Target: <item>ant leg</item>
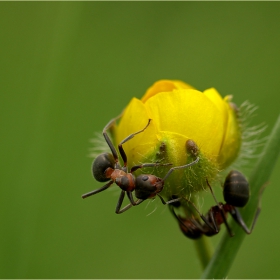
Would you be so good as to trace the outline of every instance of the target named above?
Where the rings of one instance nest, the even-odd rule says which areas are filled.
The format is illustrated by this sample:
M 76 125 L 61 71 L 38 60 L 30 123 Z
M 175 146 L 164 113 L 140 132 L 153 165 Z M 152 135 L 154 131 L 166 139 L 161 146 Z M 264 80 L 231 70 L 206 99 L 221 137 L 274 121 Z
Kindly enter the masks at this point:
M 167 202 L 166 203 L 162 196 L 157 193 L 157 195 L 160 199 L 163 204 L 166 205 L 167 203 Z M 170 202 L 168 201 L 170 203 L 172 203 L 174 201 Z M 176 198 L 176 200 L 177 200 L 177 199 Z
M 218 233 L 219 231 L 214 218 L 213 213 L 211 210 L 211 208 L 209 212 L 210 218 L 214 226 L 214 228 L 211 224 L 207 219 L 199 210 L 192 201 L 189 200 L 185 198 L 182 198 L 192 205 L 200 216 L 203 221 L 204 221 L 207 226 L 213 230 Z
M 173 215 L 175 218 L 179 223 L 180 224 L 185 228 L 192 233 L 193 233 L 193 229 L 187 226 L 183 221 L 180 216 L 177 215 L 174 210 L 174 207 L 170 207 L 170 210 Z
M 257 209 L 252 223 L 251 229 L 249 230 L 242 217 L 241 214 L 238 209 L 234 207 L 229 211 L 234 220 L 238 223 L 247 234 L 251 234 L 254 228 L 259 215 L 261 211 L 261 199 L 260 201 L 263 192 L 266 186 L 266 183 L 261 189 L 259 195 L 259 200 Z
M 231 237 L 234 236 L 234 235 L 230 228 L 226 218 L 224 210 L 220 203 L 219 204 L 215 196 L 211 186 L 206 178 L 206 182 L 216 203 L 218 207 L 220 210 L 221 215 L 228 232 Z M 218 232 L 217 229 L 216 225 L 214 223 L 214 225 L 216 228 L 216 232 Z M 214 222 L 214 218 L 213 216 L 213 220 Z
M 251 233 L 254 227 L 256 220 L 259 215 L 260 211 L 260 209 L 258 209 L 255 215 L 251 230 L 249 230 L 242 217 L 238 209 L 234 207 L 232 207 L 232 208 L 229 213 L 230 213 L 233 218 L 236 222 L 238 224 L 239 224 L 246 233 L 249 234 Z
M 109 121 L 109 123 L 104 127 L 103 131 L 103 135 L 109 147 L 116 162 L 118 162 L 118 155 L 116 150 L 114 146 L 107 133 L 107 131 L 117 119 L 121 117 L 122 114 L 118 116 Z
M 213 228 L 213 227 L 206 218 L 198 209 L 193 202 L 185 198 L 178 198 L 170 200 L 166 202 L 165 201 L 161 198 L 162 202 L 165 202 L 165 203 L 162 204 L 171 204 L 175 202 L 177 202 L 181 199 L 183 199 L 192 205 L 200 216 L 201 218 L 205 223 L 208 227 L 217 232 L 218 232 L 218 227 L 217 227 L 212 211 L 210 215 L 211 217 L 211 221 L 212 221 L 215 228 Z M 158 193 L 157 195 L 159 196 Z
M 137 170 L 141 168 L 149 167 L 162 166 L 169 166 L 173 164 L 171 163 L 164 164 L 156 163 L 144 163 L 144 164 L 133 166 L 130 171 L 130 173 L 132 173 Z
M 215 201 L 217 205 L 218 207 L 219 205 L 219 204 L 215 196 L 211 186 L 206 178 L 206 182 L 208 186 Z
M 115 212 L 116 213 L 118 214 L 119 212 L 124 199 L 125 193 L 125 192 L 126 191 L 122 190 L 117 204 Z
M 105 190 L 111 185 L 113 184 L 113 181 L 112 180 L 107 183 L 107 184 L 100 188 L 95 190 L 82 195 L 82 197 L 83 199 L 95 194 L 96 194 Z
M 181 197 L 172 199 L 168 201 L 165 201 L 162 196 L 157 193 L 157 197 L 158 195 L 164 205 L 169 204 L 173 204 L 175 202 L 179 202 L 181 199 Z
M 211 224 L 207 221 L 207 224 L 205 219 L 204 221 L 208 227 L 209 227 L 217 233 L 219 232 L 219 229 L 215 219 L 213 210 L 211 207 L 208 213 L 209 217 L 209 218 L 212 223 L 214 227 L 214 229 L 212 226 L 208 226 Z
M 256 222 L 261 210 L 261 197 L 263 193 L 263 192 L 266 187 L 268 183 L 267 183 L 263 185 L 259 192 L 258 205 L 254 218 L 250 231 L 251 232 L 252 232 L 255 226 Z M 241 214 L 240 215 L 241 217 Z
M 135 202 L 131 191 L 128 191 L 126 192 L 129 199 L 132 205 L 135 206 L 136 204 L 136 202 Z
M 131 203 L 127 205 L 120 210 L 118 208 L 118 212 L 116 208 L 116 214 L 120 214 L 126 211 L 132 207 L 133 206 Z M 135 202 L 135 205 L 138 205 L 144 201 L 145 200 L 139 199 Z
M 199 157 L 197 157 L 196 160 L 188 164 L 181 166 L 172 167 L 165 176 L 162 181 L 165 181 L 171 174 L 174 170 L 179 169 L 183 169 L 191 166 L 195 164 L 199 161 Z
M 224 223 L 230 236 L 233 237 L 234 235 L 234 234 L 229 226 L 229 224 L 228 223 L 223 209 L 220 208 L 221 210 L 222 217 L 224 221 Z
M 205 230 L 199 220 L 198 220 L 194 218 L 195 219 L 191 219 L 192 223 L 203 233 L 205 233 Z
M 231 215 L 234 219 L 242 228 L 247 234 L 251 234 L 255 226 L 257 220 L 260 213 L 261 209 L 258 207 L 254 217 L 254 219 L 252 223 L 251 229 L 249 230 L 242 217 L 241 214 L 238 209 L 234 207 L 230 213 Z
M 151 121 L 151 118 L 150 120 L 149 118 L 148 123 L 143 129 L 131 134 L 128 136 L 122 141 L 121 142 L 118 146 L 119 151 L 124 163 L 124 167 L 128 166 L 127 165 L 127 157 L 124 150 L 122 146 L 123 144 L 131 139 L 136 135 L 146 130 L 146 129 L 149 125 Z
M 156 194 L 160 197 L 163 204 L 172 204 L 172 203 L 180 201 L 182 199 L 186 200 L 186 201 L 192 205 L 200 216 L 201 218 L 205 223 L 208 227 L 217 232 L 219 232 L 218 227 L 217 227 L 212 211 L 210 215 L 211 217 L 211 221 L 213 222 L 214 228 L 213 227 L 206 218 L 198 209 L 193 202 L 185 198 L 178 198 L 170 200 L 166 202 L 163 199 L 159 194 Z
M 140 201 L 139 199 L 135 202 L 132 195 L 132 192 L 128 191 L 126 192 L 128 197 L 131 202 L 130 204 L 126 206 L 122 209 L 120 210 L 122 204 L 124 199 L 125 193 L 125 192 L 126 191 L 122 190 L 116 207 L 115 213 L 120 214 L 124 212 L 133 206 L 140 204 L 143 200 Z

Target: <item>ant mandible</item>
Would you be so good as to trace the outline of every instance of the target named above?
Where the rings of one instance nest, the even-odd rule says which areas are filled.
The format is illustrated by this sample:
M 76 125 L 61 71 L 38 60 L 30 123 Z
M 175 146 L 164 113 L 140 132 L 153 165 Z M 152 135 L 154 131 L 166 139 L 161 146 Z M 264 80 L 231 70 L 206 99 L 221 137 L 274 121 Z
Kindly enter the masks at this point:
M 174 212 L 174 208 L 180 207 L 180 198 L 173 197 L 172 203 L 169 204 L 171 212 L 178 221 L 181 230 L 186 237 L 193 239 L 199 239 L 203 234 L 207 236 L 212 236 L 218 234 L 220 230 L 220 225 L 224 222 L 230 236 L 234 236 L 227 222 L 226 218 L 227 212 L 231 215 L 237 224 L 241 226 L 245 233 L 250 234 L 253 230 L 261 210 L 260 205 L 259 204 L 254 217 L 251 229 L 248 229 L 237 207 L 243 207 L 247 204 L 250 195 L 249 184 L 243 174 L 233 169 L 226 177 L 223 187 L 223 196 L 226 203 L 218 203 L 208 180 L 206 180 L 207 184 L 216 203 L 216 205 L 210 208 L 206 215 L 207 216 L 202 215 L 195 205 L 190 200 L 183 198 L 193 206 L 200 216 L 204 223 L 203 225 L 199 219 L 194 217 L 190 218 L 184 218 Z
M 143 129 L 131 134 L 118 144 L 118 149 L 123 161 L 123 167 L 120 166 L 117 152 L 107 133 L 107 131 L 119 117 L 113 119 L 107 124 L 103 130 L 103 135 L 112 153 L 101 153 L 94 161 L 92 167 L 92 172 L 95 179 L 100 182 L 110 181 L 100 188 L 82 195 L 82 198 L 86 198 L 92 195 L 94 195 L 105 190 L 115 183 L 121 188 L 121 193 L 115 211 L 119 215 L 127 210 L 132 206 L 138 205 L 148 198 L 152 198 L 158 195 L 164 205 L 166 203 L 163 198 L 158 194 L 163 190 L 164 182 L 174 170 L 188 167 L 195 164 L 200 160 L 198 156 L 195 161 L 185 165 L 171 168 L 163 179 L 151 174 L 142 174 L 136 177 L 132 173 L 141 168 L 147 167 L 164 166 L 170 166 L 170 163 L 165 164 L 155 163 L 146 163 L 133 166 L 128 173 L 127 166 L 127 157 L 122 145 L 138 134 L 144 132 L 151 122 L 151 119 L 148 120 L 148 123 Z M 121 209 L 124 198 L 126 192 L 130 204 Z M 135 202 L 132 193 L 135 190 L 136 201 Z

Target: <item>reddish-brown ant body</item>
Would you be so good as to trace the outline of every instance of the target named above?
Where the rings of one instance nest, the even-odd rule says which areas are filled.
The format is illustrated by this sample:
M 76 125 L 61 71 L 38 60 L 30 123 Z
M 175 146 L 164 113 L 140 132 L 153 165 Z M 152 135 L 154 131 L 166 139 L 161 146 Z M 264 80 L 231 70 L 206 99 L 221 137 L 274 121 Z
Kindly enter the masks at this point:
M 105 190 L 115 183 L 121 188 L 121 193 L 116 208 L 116 213 L 119 214 L 124 212 L 132 206 L 138 205 L 148 198 L 152 198 L 158 196 L 164 205 L 173 201 L 165 202 L 164 200 L 159 194 L 162 190 L 164 186 L 164 182 L 175 169 L 179 169 L 186 168 L 200 161 L 198 156 L 195 161 L 183 166 L 174 167 L 170 169 L 163 179 L 151 174 L 142 174 L 136 177 L 132 174 L 137 170 L 145 167 L 168 166 L 173 165 L 169 163 L 165 164 L 155 163 L 146 163 L 133 166 L 128 173 L 127 166 L 127 157 L 122 145 L 131 139 L 136 135 L 144 131 L 149 125 L 152 119 L 149 119 L 148 124 L 143 129 L 128 136 L 117 146 L 123 162 L 123 166 L 119 165 L 119 160 L 117 152 L 107 133 L 107 131 L 118 118 L 114 118 L 107 124 L 103 130 L 103 135 L 112 153 L 101 153 L 94 161 L 92 167 L 92 172 L 95 179 L 100 182 L 109 182 L 100 188 L 82 195 L 82 198 L 86 198 L 92 195 L 96 194 Z M 122 204 L 124 199 L 125 193 L 127 194 L 130 204 L 121 209 Z M 131 192 L 135 191 L 136 201 L 135 201 Z
M 170 210 L 179 223 L 180 228 L 184 235 L 192 239 L 199 239 L 203 234 L 207 236 L 212 236 L 218 234 L 220 230 L 220 225 L 224 223 L 230 236 L 234 236 L 226 220 L 227 212 L 231 215 L 238 225 L 248 234 L 252 232 L 260 212 L 260 206 L 257 208 L 251 228 L 250 230 L 245 223 L 237 207 L 243 207 L 247 204 L 250 195 L 249 184 L 243 174 L 233 169 L 226 177 L 223 187 L 223 195 L 226 203 L 218 203 L 211 187 L 207 180 L 207 183 L 214 198 L 216 203 L 216 205 L 210 208 L 206 215 L 202 215 L 195 205 L 191 201 L 184 199 L 194 207 L 204 222 L 203 224 L 197 217 L 187 218 L 182 217 L 174 212 L 174 208 L 181 207 L 180 198 L 172 197 L 173 201 L 169 205 Z

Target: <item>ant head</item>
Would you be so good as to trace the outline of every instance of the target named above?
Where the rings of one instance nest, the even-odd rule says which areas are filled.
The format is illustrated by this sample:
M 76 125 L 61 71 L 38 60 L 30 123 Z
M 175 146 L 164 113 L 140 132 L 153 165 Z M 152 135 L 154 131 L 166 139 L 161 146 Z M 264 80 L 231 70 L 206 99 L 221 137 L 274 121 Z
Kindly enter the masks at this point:
M 136 177 L 135 184 L 135 196 L 139 199 L 143 199 L 143 200 L 154 197 L 156 194 L 162 191 L 164 185 L 164 181 L 160 178 L 150 174 L 143 174 Z
M 94 161 L 92 167 L 92 172 L 95 179 L 100 182 L 105 182 L 110 180 L 111 179 L 106 176 L 105 171 L 109 168 L 115 169 L 115 160 L 112 154 L 108 153 L 101 153 Z
M 248 181 L 246 179 L 243 174 L 235 170 L 232 170 L 228 175 L 225 180 L 223 192 L 224 198 L 226 202 L 227 203 L 236 207 L 242 207 L 246 205 L 249 199 L 250 194 L 249 185 Z

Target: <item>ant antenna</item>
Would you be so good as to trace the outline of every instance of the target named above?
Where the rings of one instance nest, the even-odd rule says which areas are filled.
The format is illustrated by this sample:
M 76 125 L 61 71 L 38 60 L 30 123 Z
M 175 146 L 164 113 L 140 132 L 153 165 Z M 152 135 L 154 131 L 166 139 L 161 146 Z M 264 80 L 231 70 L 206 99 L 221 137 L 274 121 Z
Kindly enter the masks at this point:
M 186 168 L 195 164 L 199 161 L 200 158 L 198 157 L 197 156 L 196 160 L 188 164 L 181 166 L 172 167 L 167 173 L 163 179 L 161 180 L 164 181 L 171 175 L 171 174 L 174 170 L 178 169 L 182 169 Z
M 124 169 L 127 173 L 127 158 L 126 153 L 125 153 L 123 148 L 122 145 L 131 139 L 135 137 L 134 136 L 145 131 L 150 124 L 150 123 L 152 119 L 149 119 L 147 125 L 142 129 L 136 132 L 131 134 L 128 136 L 118 144 L 119 151 L 121 156 L 123 160 L 123 168 L 126 168 Z

